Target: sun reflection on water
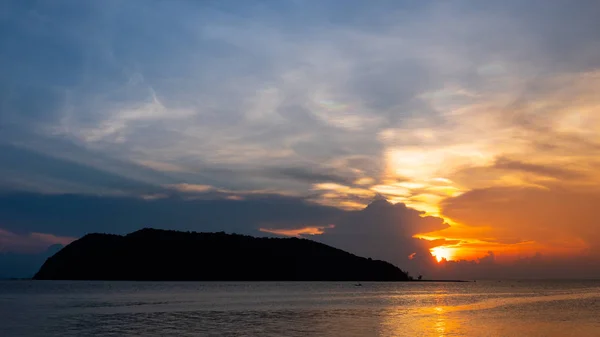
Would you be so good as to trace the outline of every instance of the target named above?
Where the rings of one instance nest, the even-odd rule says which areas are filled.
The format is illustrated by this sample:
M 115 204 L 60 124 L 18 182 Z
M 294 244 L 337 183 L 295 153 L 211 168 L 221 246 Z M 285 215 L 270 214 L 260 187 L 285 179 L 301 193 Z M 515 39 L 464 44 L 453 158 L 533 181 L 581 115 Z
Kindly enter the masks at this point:
M 386 313 L 385 318 L 382 325 L 384 328 L 381 335 L 388 336 L 431 336 L 440 337 L 460 335 L 464 335 L 464 328 L 462 325 L 460 316 L 455 314 L 451 306 L 448 305 L 448 295 L 446 291 L 438 290 L 427 293 L 413 298 L 417 307 L 409 310 L 403 307 L 390 308 Z

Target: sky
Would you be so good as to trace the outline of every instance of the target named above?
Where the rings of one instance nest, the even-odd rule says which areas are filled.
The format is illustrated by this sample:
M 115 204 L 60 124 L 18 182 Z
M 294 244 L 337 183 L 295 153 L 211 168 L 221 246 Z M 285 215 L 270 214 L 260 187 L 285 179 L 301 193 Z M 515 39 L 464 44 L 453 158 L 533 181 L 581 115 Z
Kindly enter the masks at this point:
M 152 0 L 56 1 L 10 0 L 0 2 L 0 252 L 4 257 L 43 254 L 90 232 L 126 233 L 145 227 L 202 231 L 222 231 L 258 235 L 300 236 L 326 243 L 360 255 L 388 260 L 409 271 L 433 277 L 600 277 L 600 223 L 595 208 L 600 202 L 600 2 L 548 0 L 486 2 L 468 1 L 307 1 L 290 0 L 214 1 Z

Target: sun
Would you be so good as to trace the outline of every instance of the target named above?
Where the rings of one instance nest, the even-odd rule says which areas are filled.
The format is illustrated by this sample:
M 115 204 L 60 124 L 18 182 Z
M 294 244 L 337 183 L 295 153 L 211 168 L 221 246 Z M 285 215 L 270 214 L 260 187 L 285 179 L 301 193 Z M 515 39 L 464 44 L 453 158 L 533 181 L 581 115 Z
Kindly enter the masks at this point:
M 437 262 L 441 262 L 443 259 L 447 260 L 451 260 L 452 256 L 452 254 L 451 250 L 445 247 L 441 246 L 440 247 L 436 247 L 431 249 L 430 251 L 432 255 L 436 258 Z

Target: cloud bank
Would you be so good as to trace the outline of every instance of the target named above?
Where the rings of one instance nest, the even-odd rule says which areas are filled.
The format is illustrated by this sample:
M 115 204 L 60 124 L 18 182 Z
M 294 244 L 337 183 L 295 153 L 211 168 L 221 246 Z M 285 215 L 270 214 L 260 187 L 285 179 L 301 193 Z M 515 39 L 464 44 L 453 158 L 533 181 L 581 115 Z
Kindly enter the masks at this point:
M 600 99 L 596 91 L 600 84 L 600 5 L 595 1 L 504 1 L 497 3 L 414 1 L 349 1 L 342 7 L 335 1 L 289 1 L 149 2 L 144 0 L 87 2 L 62 0 L 50 2 L 6 1 L 0 5 L 0 66 L 0 192 L 21 206 L 4 207 L 0 227 L 21 237 L 35 232 L 76 238 L 88 230 L 124 233 L 143 224 L 167 228 L 191 228 L 201 222 L 206 230 L 267 231 L 274 233 L 308 235 L 368 254 L 403 258 L 416 253 L 407 263 L 430 264 L 429 248 L 454 260 L 488 261 L 492 250 L 495 264 L 514 263 L 540 255 L 545 259 L 599 259 L 594 208 L 598 200 L 600 152 Z M 93 218 L 77 211 L 49 213 L 37 204 L 46 198 L 61 205 L 67 198 L 97 216 L 96 209 L 112 211 Z M 214 219 L 202 214 L 190 205 L 225 202 Z M 397 205 L 374 212 L 370 202 L 381 195 Z M 58 215 L 77 219 L 80 230 L 60 221 Z M 310 209 L 314 217 L 305 218 L 296 207 L 298 202 Z M 243 226 L 232 213 L 255 219 Z M 266 206 L 271 199 L 290 214 Z M 130 210 L 148 211 L 148 215 L 137 219 Z M 20 203 L 31 202 L 38 215 Z

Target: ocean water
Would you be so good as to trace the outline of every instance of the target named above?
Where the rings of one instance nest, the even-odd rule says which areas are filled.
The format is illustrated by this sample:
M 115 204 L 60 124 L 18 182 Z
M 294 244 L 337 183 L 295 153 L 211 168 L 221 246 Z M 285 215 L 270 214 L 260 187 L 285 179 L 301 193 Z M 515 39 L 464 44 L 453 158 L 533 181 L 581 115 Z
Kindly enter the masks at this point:
M 0 285 L 0 336 L 325 336 L 600 336 L 600 282 L 548 281 L 482 281 L 474 283 L 365 283 L 358 288 L 352 283 L 309 282 L 289 283 L 264 282 L 252 283 L 228 282 L 219 283 L 201 282 L 102 282 L 2 281 Z

